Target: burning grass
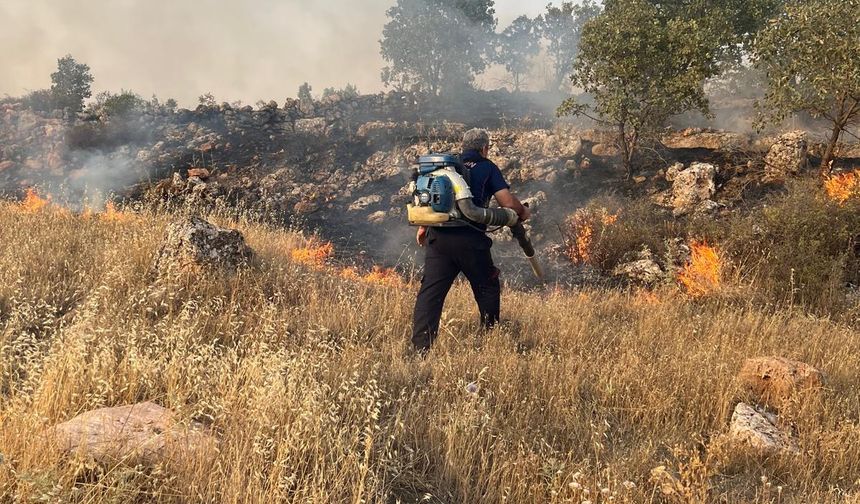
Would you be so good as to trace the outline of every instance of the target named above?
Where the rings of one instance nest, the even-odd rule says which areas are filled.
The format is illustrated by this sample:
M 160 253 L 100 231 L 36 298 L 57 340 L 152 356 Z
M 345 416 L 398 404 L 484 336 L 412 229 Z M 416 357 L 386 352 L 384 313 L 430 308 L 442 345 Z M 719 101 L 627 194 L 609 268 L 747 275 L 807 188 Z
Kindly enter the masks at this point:
M 50 197 L 44 198 L 40 196 L 35 188 L 28 188 L 24 198 L 20 204 L 20 209 L 25 212 L 34 213 L 42 211 L 50 208 L 51 202 Z
M 723 283 L 725 271 L 725 262 L 721 254 L 716 248 L 701 241 L 695 241 L 690 244 L 691 260 L 678 274 L 678 280 L 688 295 L 699 298 L 719 291 Z
M 315 241 L 311 241 L 307 246 L 295 249 L 290 252 L 291 257 L 293 261 L 316 269 L 322 269 L 326 267 L 333 256 L 334 252 L 334 247 L 332 243 L 328 242 L 319 243 Z
M 782 486 L 779 503 L 843 502 L 859 490 L 854 482 L 860 469 L 860 435 L 855 420 L 860 414 L 860 340 L 850 328 L 792 311 L 769 311 L 716 298 L 656 300 L 649 294 L 607 290 L 504 292 L 502 326 L 480 335 L 471 291 L 465 283 L 456 285 L 446 305 L 440 339 L 426 361 L 413 359 L 406 350 L 415 285 L 394 289 L 352 281 L 363 273 L 339 273 L 329 263 L 332 251 L 319 242 L 297 256 L 328 265 L 320 271 L 284 266 L 308 243 L 300 236 L 235 221 L 259 256 L 261 264 L 228 280 L 206 277 L 156 280 L 147 274 L 169 216 L 151 214 L 118 227 L 100 219 L 56 218 L 50 211 L 23 215 L 16 205 L 0 205 L 0 454 L 0 494 L 3 502 L 578 502 L 610 503 L 682 502 L 685 494 L 713 502 L 774 502 L 761 479 Z M 61 459 L 44 441 L 45 429 L 84 410 L 151 400 L 177 411 L 181 419 L 204 421 L 220 439 L 219 450 L 212 458 L 176 461 L 160 467 L 96 466 L 77 458 Z M 760 459 L 734 451 L 716 451 L 705 441 L 726 430 L 737 392 L 734 375 L 746 356 L 774 354 L 789 356 L 823 368 L 833 378 L 820 405 L 799 404 L 783 416 L 798 431 L 801 455 Z M 677 495 L 663 495 L 651 475 L 659 465 L 683 483 Z
M 853 198 L 860 198 L 860 169 L 855 169 L 854 171 L 836 175 L 829 178 L 825 181 L 824 186 L 828 197 L 840 204 L 844 204 Z
M 617 222 L 618 216 L 611 213 L 605 208 L 594 209 L 590 208 L 583 208 L 578 210 L 565 221 L 566 247 L 566 254 L 573 263 L 578 265 L 593 264 L 597 262 L 595 250 L 601 239 L 605 230 Z

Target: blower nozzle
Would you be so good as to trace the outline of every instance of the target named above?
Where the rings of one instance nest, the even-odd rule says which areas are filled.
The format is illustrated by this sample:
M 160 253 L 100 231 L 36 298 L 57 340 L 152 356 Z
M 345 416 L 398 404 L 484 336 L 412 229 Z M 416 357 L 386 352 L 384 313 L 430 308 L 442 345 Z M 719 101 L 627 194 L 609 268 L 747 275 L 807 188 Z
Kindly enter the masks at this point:
M 533 245 L 524 227 L 522 222 L 520 222 L 510 228 L 513 236 L 517 241 L 529 262 L 534 273 L 539 280 L 544 281 L 545 279 L 543 270 L 536 257 L 536 253 Z

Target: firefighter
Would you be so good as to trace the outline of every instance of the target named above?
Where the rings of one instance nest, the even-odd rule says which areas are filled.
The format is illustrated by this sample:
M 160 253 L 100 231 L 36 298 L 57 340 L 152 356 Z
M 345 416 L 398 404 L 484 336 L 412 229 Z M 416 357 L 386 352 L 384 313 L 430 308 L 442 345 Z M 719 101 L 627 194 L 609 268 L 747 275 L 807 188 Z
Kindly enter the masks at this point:
M 438 333 L 444 301 L 454 281 L 461 272 L 469 282 L 479 309 L 481 325 L 484 329 L 491 329 L 500 319 L 500 270 L 494 265 L 491 251 L 492 241 L 486 234 L 487 226 L 475 223 L 460 227 L 419 227 L 417 234 L 417 243 L 426 249 L 424 272 L 413 315 L 412 343 L 419 354 L 426 355 Z M 501 207 L 513 209 L 522 221 L 530 219 L 530 211 L 512 193 L 499 168 L 487 158 L 490 145 L 489 133 L 482 129 L 473 129 L 466 132 L 463 139 L 461 162 L 470 170 L 469 185 L 475 205 L 487 208 L 493 196 Z

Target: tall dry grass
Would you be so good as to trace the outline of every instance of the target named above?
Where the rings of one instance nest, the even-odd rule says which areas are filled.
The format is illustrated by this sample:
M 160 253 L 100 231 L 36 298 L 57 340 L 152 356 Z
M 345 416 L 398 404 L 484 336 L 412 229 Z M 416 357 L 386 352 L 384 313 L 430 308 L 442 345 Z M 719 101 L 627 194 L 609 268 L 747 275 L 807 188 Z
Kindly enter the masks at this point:
M 856 502 L 860 472 L 860 339 L 855 331 L 792 309 L 760 309 L 736 296 L 693 302 L 669 291 L 653 296 L 629 291 L 571 291 L 506 292 L 503 299 L 505 324 L 491 333 L 479 336 L 468 289 L 457 285 L 443 315 L 443 334 L 427 361 L 413 360 L 406 345 L 415 286 L 396 288 L 351 281 L 290 262 L 290 250 L 304 243 L 302 237 L 245 222 L 236 223 L 260 257 L 259 264 L 232 277 L 154 279 L 147 272 L 168 217 L 154 214 L 140 219 L 107 221 L 50 211 L 24 213 L 9 204 L 0 208 L 0 490 L 3 502 L 514 502 Z M 177 411 L 181 419 L 203 421 L 221 439 L 217 456 L 156 467 L 106 467 L 58 455 L 45 440 L 45 428 L 91 408 L 151 400 Z M 794 357 L 825 369 L 830 379 L 821 405 L 796 404 L 784 413 L 797 429 L 803 454 L 762 460 L 712 442 L 727 426 L 738 390 L 734 376 L 745 357 L 772 354 Z M 658 465 L 679 477 L 674 493 L 665 495 L 650 476 Z M 478 393 L 464 390 L 473 381 Z

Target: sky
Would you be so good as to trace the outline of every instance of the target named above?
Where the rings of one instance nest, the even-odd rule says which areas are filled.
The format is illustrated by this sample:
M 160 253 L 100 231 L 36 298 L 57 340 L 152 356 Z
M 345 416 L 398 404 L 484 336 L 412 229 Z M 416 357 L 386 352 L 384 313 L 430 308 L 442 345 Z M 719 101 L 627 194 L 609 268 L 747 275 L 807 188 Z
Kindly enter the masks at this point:
M 260 99 L 281 101 L 297 94 L 298 87 L 307 80 L 317 94 L 327 87 L 341 88 L 348 83 L 355 84 L 362 93 L 383 90 L 379 75 L 384 64 L 379 54 L 379 44 L 386 11 L 396 0 L 243 0 L 1 0 L 0 11 L 0 96 L 17 96 L 36 89 L 47 88 L 58 58 L 71 53 L 77 60 L 88 64 L 95 78 L 93 91 L 129 89 L 147 98 L 155 94 L 161 99 L 176 98 L 182 106 L 194 105 L 200 95 L 211 91 L 218 101 L 241 101 L 252 104 Z M 544 10 L 549 0 L 495 0 L 500 28 L 521 14 L 535 16 Z

